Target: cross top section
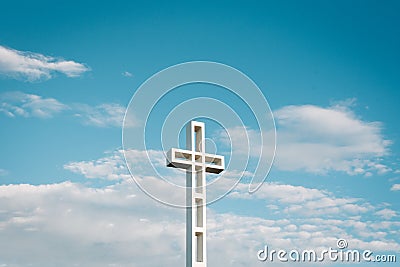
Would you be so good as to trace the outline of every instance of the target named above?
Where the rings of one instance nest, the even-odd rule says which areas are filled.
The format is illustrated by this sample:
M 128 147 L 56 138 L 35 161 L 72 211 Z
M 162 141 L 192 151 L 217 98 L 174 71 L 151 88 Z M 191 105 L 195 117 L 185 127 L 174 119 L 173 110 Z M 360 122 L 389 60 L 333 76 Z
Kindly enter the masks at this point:
M 167 153 L 167 166 L 172 167 L 184 169 L 189 169 L 193 164 L 196 168 L 195 169 L 197 172 L 201 168 L 207 171 L 205 172 L 218 174 L 224 170 L 224 157 L 222 156 L 205 153 L 205 127 L 204 123 L 195 121 L 191 121 L 186 128 L 186 150 L 182 149 L 172 148 Z

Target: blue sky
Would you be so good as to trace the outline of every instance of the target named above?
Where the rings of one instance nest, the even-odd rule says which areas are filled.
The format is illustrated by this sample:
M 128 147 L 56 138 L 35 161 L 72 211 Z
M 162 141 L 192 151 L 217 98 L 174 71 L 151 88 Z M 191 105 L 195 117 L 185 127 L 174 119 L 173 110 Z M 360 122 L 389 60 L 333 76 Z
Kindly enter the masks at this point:
M 209 266 L 259 266 L 255 253 L 267 243 L 275 248 L 316 248 L 334 246 L 336 238 L 347 238 L 350 247 L 398 254 L 400 246 L 399 224 L 400 165 L 399 91 L 400 31 L 399 2 L 357 1 L 212 2 L 151 2 L 118 1 L 103 3 L 96 1 L 55 3 L 51 1 L 15 1 L 3 4 L 0 22 L 0 248 L 0 266 L 161 266 L 180 266 L 184 266 L 184 215 L 182 210 L 160 206 L 136 188 L 130 179 L 123 159 L 121 133 L 123 115 L 132 95 L 146 79 L 167 67 L 187 61 L 206 60 L 227 64 L 243 72 L 255 81 L 267 99 L 277 123 L 277 157 L 267 181 L 255 195 L 246 195 L 245 184 L 240 184 L 231 195 L 209 206 Z M 239 115 L 245 117 L 248 112 L 235 98 L 210 86 L 193 85 L 176 92 L 163 102 L 160 108 L 171 109 L 179 102 L 199 95 L 213 97 L 237 108 Z M 216 130 L 207 132 L 217 144 L 219 150 L 224 152 L 224 137 Z M 159 150 L 154 148 L 153 158 L 163 160 Z M 148 177 L 146 170 L 138 170 L 137 177 Z M 255 133 L 254 125 L 249 123 L 250 135 Z

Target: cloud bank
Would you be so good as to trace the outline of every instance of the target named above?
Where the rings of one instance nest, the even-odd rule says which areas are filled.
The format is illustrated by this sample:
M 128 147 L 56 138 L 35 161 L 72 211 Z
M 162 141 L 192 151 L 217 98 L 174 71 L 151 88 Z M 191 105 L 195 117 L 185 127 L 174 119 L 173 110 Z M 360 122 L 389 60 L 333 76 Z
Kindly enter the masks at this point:
M 159 267 L 184 266 L 185 258 L 185 216 L 184 209 L 171 208 L 154 201 L 148 197 L 132 183 L 122 183 L 102 188 L 92 188 L 69 182 L 45 185 L 16 185 L 0 186 L 0 200 L 2 204 L 0 212 L 0 264 L 7 266 L 32 266 L 36 267 L 65 266 L 140 266 Z M 396 221 L 375 220 L 371 217 L 367 220 L 352 217 L 347 214 L 330 219 L 319 216 L 295 216 L 296 211 L 290 211 L 290 215 L 280 219 L 266 219 L 262 217 L 237 215 L 231 213 L 215 212 L 212 207 L 207 210 L 208 238 L 208 260 L 210 265 L 221 266 L 260 266 L 255 253 L 266 244 L 273 248 L 297 248 L 301 249 L 334 247 L 338 237 L 346 238 L 351 248 L 368 249 L 375 251 L 398 251 L 400 246 L 388 232 L 398 233 L 400 223 Z M 282 185 L 279 189 L 283 191 L 268 199 L 283 199 L 297 191 L 303 192 L 308 198 L 304 200 L 296 198 L 290 202 L 300 204 L 327 194 L 318 190 L 286 185 Z M 274 216 L 268 213 L 268 218 Z

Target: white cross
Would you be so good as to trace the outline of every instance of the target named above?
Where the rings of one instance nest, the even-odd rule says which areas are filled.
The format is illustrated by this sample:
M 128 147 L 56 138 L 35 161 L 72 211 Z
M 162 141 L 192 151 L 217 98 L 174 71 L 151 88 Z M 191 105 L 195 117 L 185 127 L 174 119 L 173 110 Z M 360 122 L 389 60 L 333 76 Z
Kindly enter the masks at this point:
M 206 211 L 205 207 L 206 201 L 206 180 L 205 178 L 206 172 L 213 173 L 221 173 L 224 169 L 224 157 L 205 153 L 205 126 L 203 122 L 191 121 L 186 127 L 186 144 L 187 150 L 173 148 L 168 151 L 167 156 L 167 166 L 170 167 L 186 169 L 186 248 L 186 267 L 207 267 L 206 250 Z

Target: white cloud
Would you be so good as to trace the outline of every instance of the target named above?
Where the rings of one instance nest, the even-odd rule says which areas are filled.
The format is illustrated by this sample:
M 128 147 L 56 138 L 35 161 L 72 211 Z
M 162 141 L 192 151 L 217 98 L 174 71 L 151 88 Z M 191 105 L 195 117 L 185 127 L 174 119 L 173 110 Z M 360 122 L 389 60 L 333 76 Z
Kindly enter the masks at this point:
M 77 173 L 81 174 L 85 177 L 90 179 L 95 178 L 111 180 L 120 180 L 129 178 L 130 176 L 128 171 L 121 151 L 115 151 L 109 155 L 102 158 L 96 160 L 75 162 L 71 162 L 64 165 L 64 169 Z
M 397 214 L 394 210 L 393 210 L 385 208 L 385 209 L 380 210 L 375 213 L 376 215 L 380 216 L 385 219 L 387 219 L 387 220 L 392 218 L 398 215 Z
M 115 103 L 106 103 L 95 106 L 77 103 L 68 105 L 64 104 L 53 98 L 45 98 L 39 95 L 23 93 L 24 92 L 13 91 L 13 92 L 0 93 L 0 112 L 5 114 L 6 116 L 14 118 L 19 116 L 29 118 L 27 117 L 50 118 L 63 111 L 70 111 L 74 113 L 74 117 L 79 118 L 82 124 L 100 127 L 122 127 L 125 113 L 125 107 Z M 129 121 L 125 120 L 125 127 L 134 127 L 137 123 L 134 121 Z
M 124 71 L 122 74 L 123 76 L 128 77 L 132 77 L 133 75 L 133 74 L 127 71 Z
M 28 79 L 28 81 L 32 81 L 51 78 L 54 72 L 62 73 L 69 77 L 76 77 L 89 70 L 89 68 L 83 64 L 68 60 L 58 59 L 40 54 L 36 53 L 20 51 L 0 46 L 0 73 L 11 77 Z
M 16 116 L 28 117 L 49 118 L 56 114 L 68 109 L 68 106 L 60 102 L 53 98 L 44 98 L 40 96 L 32 94 L 28 94 L 20 92 L 8 92 L 0 94 L 0 111 L 10 117 L 18 117 Z
M 340 197 L 335 197 L 332 192 L 299 186 L 296 186 L 287 184 L 265 183 L 256 193 L 252 195 L 247 192 L 247 184 L 239 184 L 231 194 L 227 195 L 232 198 L 254 199 L 254 198 L 263 200 L 267 202 L 266 207 L 273 206 L 271 207 L 277 206 L 281 208 L 278 212 L 275 208 L 271 209 L 277 213 L 283 212 L 292 216 L 297 216 L 318 217 L 322 215 L 327 216 L 342 217 L 346 217 L 354 215 L 363 214 L 374 211 L 376 209 L 370 204 L 363 199 Z
M 89 179 L 94 178 L 113 180 L 124 180 L 130 177 L 126 164 L 124 156 L 124 150 L 118 150 L 107 152 L 105 156 L 99 159 L 86 161 L 71 162 L 64 165 L 64 169 L 80 174 Z M 162 167 L 171 174 L 171 170 L 174 174 L 176 169 L 166 168 L 165 163 L 165 156 L 162 151 L 148 150 L 148 152 L 136 150 L 130 150 L 125 152 L 125 154 L 132 165 L 135 165 L 134 171 L 136 176 L 144 177 L 148 177 L 151 173 L 144 163 L 148 161 L 147 156 L 151 157 L 154 164 L 158 167 Z M 140 167 L 144 165 L 144 168 Z
M 277 123 L 278 133 L 278 141 L 276 163 L 277 167 L 284 170 L 303 170 L 318 173 L 324 173 L 331 170 L 338 171 L 343 171 L 351 175 L 364 174 L 373 171 L 380 173 L 388 172 L 390 169 L 380 162 L 380 158 L 388 154 L 388 146 L 392 143 L 383 137 L 381 123 L 377 122 L 366 122 L 356 117 L 355 114 L 344 105 L 336 104 L 335 106 L 326 108 L 311 105 L 295 106 L 286 106 L 274 112 Z
M 393 191 L 400 191 L 400 184 L 393 184 L 390 190 Z
M 74 116 L 81 118 L 81 120 L 84 124 L 91 125 L 99 127 L 122 127 L 125 113 L 125 107 L 118 104 L 112 103 L 106 103 L 108 104 L 103 104 L 95 106 L 91 106 L 84 104 L 77 104 L 74 106 L 77 112 Z M 125 121 L 125 126 L 131 127 L 135 125 L 136 122 L 132 121 Z
M 80 161 L 70 162 L 64 165 L 64 169 L 80 174 L 89 179 L 95 178 L 111 180 L 124 180 L 130 177 L 129 171 L 126 166 L 126 162 L 124 156 L 124 150 L 118 149 L 118 150 L 105 152 L 105 156 L 101 157 L 102 158 L 86 161 Z M 164 152 L 156 150 L 141 151 L 139 150 L 126 150 L 125 154 L 131 167 L 135 174 L 135 177 L 145 178 L 149 178 L 154 172 L 150 170 L 152 166 L 157 169 L 157 172 L 172 181 L 181 181 L 180 185 L 185 186 L 185 179 L 181 179 L 185 176 L 185 170 L 183 170 L 172 168 L 166 168 L 166 161 Z M 236 173 L 228 173 L 226 177 L 231 177 L 240 174 Z M 178 173 L 181 177 L 176 177 Z M 151 163 L 148 162 L 151 158 Z
M 134 174 L 134 177 L 131 176 L 125 162 L 124 154 L 123 150 L 116 150 L 111 152 L 107 152 L 105 156 L 96 160 L 70 162 L 64 165 L 64 169 L 80 174 L 89 179 L 103 179 L 116 182 L 125 181 L 133 182 L 134 180 L 139 183 L 141 187 L 154 197 L 161 201 L 172 203 L 176 205 L 184 205 L 185 201 L 185 189 L 181 187 L 185 186 L 185 171 L 172 168 L 166 168 L 165 156 L 163 152 L 151 150 L 146 151 L 132 150 L 124 152 L 127 158 L 131 169 Z M 152 160 L 152 166 L 148 160 L 148 155 Z M 153 165 L 158 170 L 154 171 Z M 162 175 L 163 180 L 159 175 Z

